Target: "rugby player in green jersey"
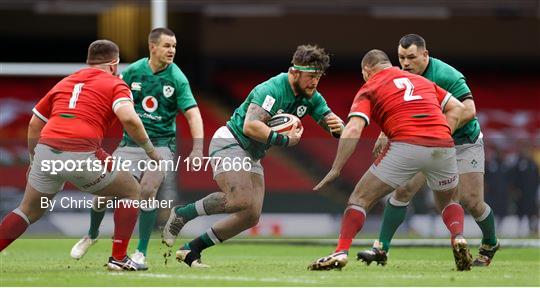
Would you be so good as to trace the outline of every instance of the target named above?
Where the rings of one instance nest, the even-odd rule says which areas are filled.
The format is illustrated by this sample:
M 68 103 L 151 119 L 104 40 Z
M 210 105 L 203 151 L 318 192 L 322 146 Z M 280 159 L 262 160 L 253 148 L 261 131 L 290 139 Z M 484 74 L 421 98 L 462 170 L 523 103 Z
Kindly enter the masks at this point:
M 122 78 L 131 89 L 136 111 L 157 151 L 164 160 L 172 160 L 176 150 L 176 117 L 181 111 L 188 122 L 193 140 L 193 149 L 189 157 L 202 157 L 203 139 L 204 135 L 202 118 L 188 81 L 185 75 L 173 61 L 175 56 L 177 43 L 174 32 L 166 28 L 155 28 L 150 33 L 148 38 L 150 57 L 141 59 L 128 66 L 122 74 Z M 137 162 L 149 160 L 144 151 L 138 147 L 131 137 L 124 131 L 122 140 L 113 155 L 118 159 L 131 161 L 130 170 L 141 183 L 141 200 L 149 200 L 155 198 L 159 187 L 164 179 L 165 171 L 140 171 L 145 167 Z M 148 244 L 156 220 L 158 209 L 154 205 L 141 208 L 139 215 L 139 241 L 137 249 L 131 257 L 135 262 L 144 264 L 146 260 Z M 94 204 L 91 210 L 91 222 L 88 234 L 72 247 L 71 256 L 76 259 L 80 259 L 97 240 L 100 225 L 105 213 L 105 207 L 100 207 L 94 198 Z M 169 171 L 167 177 L 175 177 L 174 171 Z M 105 203 L 103 198 L 99 203 Z
M 429 56 L 425 41 L 420 35 L 410 34 L 400 38 L 398 49 L 398 56 L 402 69 L 411 73 L 424 76 L 449 92 L 464 104 L 465 109 L 460 119 L 459 127 L 453 134 L 455 144 L 459 175 L 459 188 L 460 202 L 468 213 L 472 215 L 480 228 L 483 235 L 478 257 L 473 261 L 473 266 L 488 266 L 493 258 L 500 245 L 496 235 L 494 213 L 490 207 L 484 200 L 484 145 L 479 123 L 476 117 L 476 112 L 472 94 L 463 75 L 453 67 L 438 59 Z M 404 186 L 398 188 L 386 204 L 380 234 L 372 249 L 364 251 L 358 253 L 358 258 L 369 263 L 375 261 L 380 264 L 385 264 L 387 260 L 387 255 L 393 235 L 406 216 L 406 208 L 413 196 L 425 183 L 425 176 L 420 172 Z M 373 150 L 375 157 L 379 154 L 387 143 L 385 135 L 381 134 Z
M 329 55 L 320 47 L 308 45 L 302 45 L 297 48 L 292 60 L 292 64 L 287 73 L 282 73 L 256 86 L 241 105 L 237 108 L 227 124 L 216 131 L 211 141 L 209 151 L 215 180 L 221 189 L 221 192 L 216 192 L 186 206 L 173 208 L 169 219 L 163 231 L 163 242 L 169 247 L 173 246 L 178 233 L 187 222 L 199 216 L 227 213 L 227 217 L 215 223 L 204 233 L 192 241 L 181 246 L 176 253 L 176 258 L 192 267 L 209 267 L 201 262 L 201 252 L 205 249 L 235 236 L 258 223 L 262 208 L 265 189 L 264 184 L 263 169 L 260 160 L 271 146 L 291 147 L 297 144 L 304 130 L 296 125 L 285 135 L 279 134 L 269 128 L 266 124 L 271 117 L 280 113 L 291 113 L 301 118 L 308 114 L 326 130 L 338 138 L 344 126 L 342 120 L 331 111 L 323 97 L 316 89 L 321 77 L 329 65 Z M 242 169 L 236 169 L 230 162 L 242 162 Z

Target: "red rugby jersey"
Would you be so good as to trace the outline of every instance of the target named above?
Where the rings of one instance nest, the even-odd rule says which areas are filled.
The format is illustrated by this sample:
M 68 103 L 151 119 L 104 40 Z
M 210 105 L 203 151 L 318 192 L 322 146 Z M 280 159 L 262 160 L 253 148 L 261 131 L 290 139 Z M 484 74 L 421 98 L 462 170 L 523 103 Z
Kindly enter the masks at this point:
M 371 77 L 359 90 L 353 102 L 350 112 L 349 117 L 358 116 L 364 118 L 369 125 L 370 117 L 378 124 L 390 140 L 430 147 L 454 147 L 451 132 L 441 107 L 445 105 L 452 95 L 425 78 L 399 69 L 395 66 L 383 70 Z
M 123 80 L 102 70 L 94 68 L 84 68 L 58 82 L 38 103 L 32 111 L 35 115 L 47 123 L 41 132 L 39 142 L 53 147 L 63 151 L 94 151 L 100 148 L 104 135 L 117 118 L 114 112 L 114 106 L 123 101 L 132 101 L 131 91 Z

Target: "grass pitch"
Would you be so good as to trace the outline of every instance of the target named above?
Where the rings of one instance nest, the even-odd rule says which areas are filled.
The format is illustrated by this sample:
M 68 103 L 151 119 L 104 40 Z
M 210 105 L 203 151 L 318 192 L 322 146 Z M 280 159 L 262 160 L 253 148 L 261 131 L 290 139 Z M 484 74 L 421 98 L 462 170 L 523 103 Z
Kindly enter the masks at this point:
M 368 247 L 352 247 L 349 264 L 341 271 L 309 271 L 305 268 L 312 261 L 327 254 L 333 250 L 334 246 L 305 246 L 227 243 L 205 250 L 203 257 L 203 262 L 213 266 L 209 269 L 191 269 L 182 263 L 178 263 L 171 257 L 166 265 L 162 255 L 165 251 L 157 238 L 151 241 L 148 262 L 150 269 L 144 272 L 108 272 L 104 266 L 110 253 L 111 241 L 103 238 L 79 261 L 71 259 L 69 255 L 71 247 L 77 239 L 22 239 L 14 243 L 0 254 L 0 286 L 540 286 L 540 249 L 532 248 L 501 248 L 491 266 L 486 268 L 475 268 L 471 271 L 456 272 L 450 248 L 408 248 L 394 247 L 391 251 L 388 264 L 384 267 L 373 264 L 369 266 L 355 260 L 355 252 Z M 134 249 L 136 241 L 131 241 L 130 252 Z M 476 247 L 472 247 L 472 253 L 476 254 Z

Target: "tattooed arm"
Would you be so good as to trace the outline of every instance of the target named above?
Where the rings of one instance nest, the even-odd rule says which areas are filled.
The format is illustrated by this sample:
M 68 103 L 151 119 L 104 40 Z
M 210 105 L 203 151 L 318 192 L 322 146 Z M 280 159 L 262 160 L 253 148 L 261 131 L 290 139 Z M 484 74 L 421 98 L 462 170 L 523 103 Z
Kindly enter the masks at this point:
M 259 142 L 266 143 L 271 130 L 266 124 L 271 118 L 271 115 L 265 110 L 257 104 L 251 103 L 248 108 L 245 119 L 243 127 L 243 131 L 245 135 Z
M 344 125 L 342 120 L 336 115 L 332 112 L 328 113 L 323 119 L 321 119 L 318 123 L 321 127 L 333 135 L 334 137 L 339 138 L 345 126 Z
M 244 119 L 243 131 L 245 135 L 259 142 L 264 143 L 270 143 L 272 146 L 277 144 L 270 142 L 269 137 L 272 131 L 266 124 L 271 118 L 270 114 L 265 110 L 261 107 L 256 104 L 251 103 L 247 111 L 245 121 Z M 303 127 L 297 128 L 298 123 L 295 123 L 290 131 L 288 131 L 286 135 L 283 136 L 287 137 L 287 141 L 282 143 L 276 145 L 287 146 L 293 146 L 299 143 L 301 137 L 303 132 Z

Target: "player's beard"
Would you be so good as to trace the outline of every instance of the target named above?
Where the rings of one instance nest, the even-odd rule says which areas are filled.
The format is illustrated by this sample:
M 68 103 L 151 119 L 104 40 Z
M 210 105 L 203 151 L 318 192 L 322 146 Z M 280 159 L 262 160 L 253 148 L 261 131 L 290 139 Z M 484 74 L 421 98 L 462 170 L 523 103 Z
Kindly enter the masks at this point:
M 301 88 L 299 83 L 298 81 L 294 81 L 293 83 L 294 89 L 299 96 L 306 98 L 311 98 L 314 92 L 310 94 L 307 94 L 305 90 Z

